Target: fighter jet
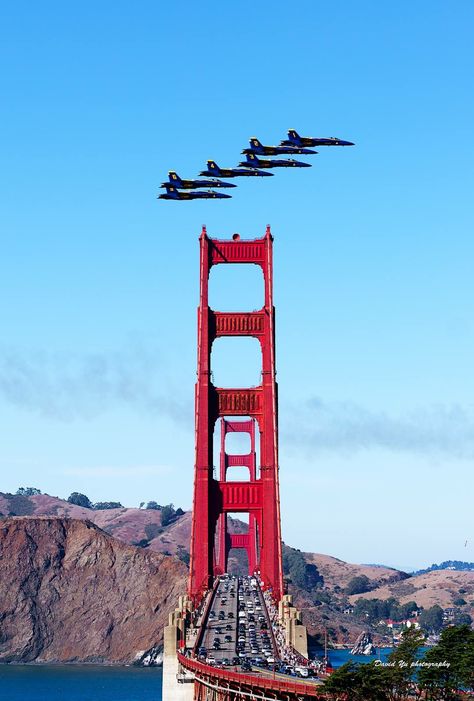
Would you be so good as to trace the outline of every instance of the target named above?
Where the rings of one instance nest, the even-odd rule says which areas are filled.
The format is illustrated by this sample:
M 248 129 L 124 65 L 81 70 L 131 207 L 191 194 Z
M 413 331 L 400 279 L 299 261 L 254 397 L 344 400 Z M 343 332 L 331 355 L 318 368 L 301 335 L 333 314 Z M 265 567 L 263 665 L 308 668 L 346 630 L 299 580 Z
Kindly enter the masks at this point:
M 231 198 L 231 196 L 223 193 L 218 193 L 211 190 L 205 191 L 182 192 L 172 185 L 168 185 L 166 188 L 166 193 L 160 194 L 157 199 L 176 200 L 185 200 L 204 199 L 227 198 Z
M 243 149 L 241 153 L 244 154 L 253 153 L 257 155 L 271 155 L 269 156 L 284 154 L 306 154 L 308 155 L 317 153 L 317 151 L 312 150 L 295 146 L 282 145 L 278 146 L 265 146 L 255 137 L 251 137 L 249 141 L 250 147 Z
M 278 167 L 311 167 L 311 164 L 305 162 L 297 161 L 293 159 L 280 159 L 270 160 L 258 158 L 254 153 L 246 153 L 246 161 L 239 163 L 240 166 L 250 166 L 256 168 L 262 168 L 262 169 Z
M 199 180 L 184 180 L 179 177 L 177 173 L 173 171 L 169 171 L 169 182 L 162 183 L 161 187 L 168 187 L 171 183 L 175 188 L 189 190 L 197 188 L 233 188 L 237 186 L 231 183 L 227 183 L 223 181 L 215 179 Z
M 336 137 L 300 137 L 296 130 L 290 129 L 288 132 L 288 139 L 281 141 L 281 145 L 300 147 L 329 146 L 351 146 L 355 144 L 349 141 L 345 141 Z
M 201 171 L 198 175 L 205 176 L 211 176 L 219 178 L 224 177 L 228 178 L 232 177 L 247 176 L 269 176 L 274 174 L 272 173 L 262 172 L 253 168 L 221 168 L 212 160 L 207 160 L 207 170 Z M 251 164 L 242 164 L 246 166 Z

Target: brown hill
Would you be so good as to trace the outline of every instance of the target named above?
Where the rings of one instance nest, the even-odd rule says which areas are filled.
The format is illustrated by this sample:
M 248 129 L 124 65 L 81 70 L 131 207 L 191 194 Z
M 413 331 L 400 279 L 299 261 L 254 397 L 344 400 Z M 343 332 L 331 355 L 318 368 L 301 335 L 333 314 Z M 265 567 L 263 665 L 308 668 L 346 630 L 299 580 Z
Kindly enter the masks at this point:
M 25 515 L 52 516 L 88 520 L 94 523 L 101 528 L 118 539 L 130 544 L 138 543 L 145 540 L 150 541 L 150 548 L 155 551 L 176 553 L 178 546 L 186 544 L 186 549 L 189 549 L 190 515 L 187 514 L 188 525 L 184 529 L 182 536 L 176 540 L 172 534 L 181 530 L 176 522 L 167 527 L 170 532 L 169 536 L 158 537 L 161 527 L 161 511 L 152 509 L 125 508 L 94 510 L 78 506 L 56 497 L 44 494 L 27 497 L 0 493 L 0 513 L 7 515 Z
M 352 564 L 330 556 L 316 553 L 303 553 L 307 562 L 315 565 L 324 579 L 324 587 L 322 593 L 317 590 L 310 593 L 302 589 L 289 585 L 298 606 L 303 610 L 309 630 L 313 635 L 319 633 L 326 627 L 332 628 L 331 640 L 341 642 L 353 642 L 365 624 L 344 612 L 348 605 L 361 597 L 385 599 L 394 597 L 402 603 L 413 600 L 420 606 L 427 607 L 438 604 L 444 608 L 452 605 L 462 588 L 466 593 L 462 595 L 468 603 L 462 610 L 474 617 L 474 590 L 473 585 L 474 573 L 445 570 L 409 577 L 406 573 L 387 567 Z M 191 513 L 187 512 L 165 527 L 161 527 L 161 512 L 157 510 L 126 508 L 106 510 L 94 510 L 82 508 L 55 497 L 40 495 L 25 497 L 0 494 L 0 513 L 6 514 L 11 513 L 38 515 L 51 515 L 71 518 L 88 519 L 118 539 L 130 544 L 148 541 L 148 546 L 143 552 L 169 553 L 182 555 L 189 552 L 191 525 Z M 351 579 L 364 574 L 372 581 L 372 591 L 348 597 L 343 591 Z M 229 528 L 236 533 L 247 526 L 241 522 L 231 520 Z M 233 557 L 228 566 L 234 570 L 242 565 L 241 559 Z
M 379 586 L 391 582 L 398 582 L 404 580 L 409 576 L 405 573 L 389 567 L 352 564 L 330 556 L 317 553 L 305 553 L 305 558 L 307 562 L 315 564 L 324 579 L 325 586 L 333 590 L 344 589 L 352 578 L 363 575 L 367 576 L 373 584 Z
M 385 583 L 370 592 L 349 597 L 352 602 L 360 598 L 370 598 L 387 599 L 393 596 L 402 603 L 414 600 L 420 606 L 428 608 L 436 604 L 444 608 L 452 607 L 455 600 L 461 597 L 467 602 L 467 606 L 463 609 L 474 618 L 474 572 L 466 571 L 438 570 L 410 577 L 407 581 L 399 582 Z
M 170 609 L 174 607 L 178 595 L 185 589 L 186 567 L 176 558 L 126 545 L 107 534 L 89 521 L 45 516 L 6 518 L 0 522 L 0 662 L 99 662 L 128 663 L 141 658 L 147 652 L 161 645 L 163 629 Z
M 130 544 L 136 544 L 146 540 L 150 549 L 157 552 L 176 554 L 182 551 L 189 552 L 191 532 L 191 512 L 187 512 L 165 527 L 161 526 L 162 519 L 160 510 L 121 507 L 123 508 L 95 510 L 77 506 L 57 497 L 44 494 L 27 497 L 0 493 L 0 514 L 50 516 L 89 520 L 116 538 Z M 240 532 L 245 525 L 241 522 L 230 518 L 229 531 Z

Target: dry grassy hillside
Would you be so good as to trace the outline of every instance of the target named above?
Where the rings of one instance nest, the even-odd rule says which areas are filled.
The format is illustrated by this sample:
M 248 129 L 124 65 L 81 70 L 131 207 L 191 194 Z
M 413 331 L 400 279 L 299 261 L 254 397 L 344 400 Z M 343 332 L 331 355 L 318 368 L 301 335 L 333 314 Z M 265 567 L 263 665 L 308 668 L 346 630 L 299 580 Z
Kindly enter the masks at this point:
M 427 608 L 437 604 L 444 608 L 453 607 L 453 601 L 461 596 L 470 606 L 468 612 L 474 619 L 474 572 L 465 571 L 440 570 L 410 577 L 408 580 L 383 585 L 369 592 L 349 597 L 352 602 L 360 598 L 373 598 L 386 599 L 394 597 L 403 603 L 413 600 L 420 606 Z M 459 589 L 464 590 L 461 595 Z
M 334 628 L 334 638 L 341 642 L 353 641 L 364 623 L 344 613 L 344 609 L 359 598 L 387 599 L 394 596 L 401 604 L 414 599 L 418 605 L 427 608 L 436 604 L 444 608 L 452 606 L 455 599 L 459 597 L 459 589 L 466 592 L 460 595 L 468 602 L 463 611 L 474 617 L 474 573 L 446 570 L 437 571 L 411 577 L 405 573 L 392 568 L 348 563 L 331 556 L 317 553 L 303 553 L 307 562 L 316 566 L 324 581 L 324 589 L 309 591 L 290 585 L 298 604 L 305 613 L 305 618 L 311 633 L 316 634 L 328 625 Z M 83 520 L 88 519 L 116 538 L 128 544 L 141 543 L 147 545 L 146 551 L 150 551 L 183 555 L 189 552 L 191 531 L 191 512 L 187 512 L 165 527 L 161 527 L 161 512 L 157 510 L 122 508 L 97 511 L 76 506 L 56 497 L 42 495 L 8 498 L 0 493 L 0 512 L 7 516 L 13 506 L 20 515 L 69 517 Z M 364 574 L 372 583 L 372 591 L 347 597 L 344 591 L 351 579 Z M 233 532 L 240 532 L 245 526 L 242 522 L 229 520 L 229 529 Z M 231 557 L 229 567 L 234 568 L 242 565 L 238 556 L 240 551 L 236 551 L 237 558 Z
M 390 582 L 399 582 L 407 578 L 407 574 L 392 568 L 376 566 L 352 564 L 327 555 L 316 553 L 305 553 L 305 557 L 308 562 L 315 565 L 324 579 L 325 586 L 331 589 L 337 587 L 344 589 L 352 578 L 357 576 L 364 575 L 374 582 L 381 585 Z

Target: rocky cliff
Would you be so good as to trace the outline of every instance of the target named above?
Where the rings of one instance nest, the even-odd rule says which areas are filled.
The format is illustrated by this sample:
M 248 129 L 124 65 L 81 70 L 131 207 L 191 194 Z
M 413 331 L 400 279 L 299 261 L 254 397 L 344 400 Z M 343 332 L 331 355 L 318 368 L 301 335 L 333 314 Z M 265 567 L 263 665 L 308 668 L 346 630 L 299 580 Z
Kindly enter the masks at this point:
M 159 647 L 169 611 L 174 608 L 177 596 L 185 590 L 186 568 L 177 558 L 127 545 L 115 539 L 89 521 L 64 518 L 27 516 L 7 518 L 0 521 L 0 662 L 96 662 L 127 663 L 141 659 L 148 652 Z

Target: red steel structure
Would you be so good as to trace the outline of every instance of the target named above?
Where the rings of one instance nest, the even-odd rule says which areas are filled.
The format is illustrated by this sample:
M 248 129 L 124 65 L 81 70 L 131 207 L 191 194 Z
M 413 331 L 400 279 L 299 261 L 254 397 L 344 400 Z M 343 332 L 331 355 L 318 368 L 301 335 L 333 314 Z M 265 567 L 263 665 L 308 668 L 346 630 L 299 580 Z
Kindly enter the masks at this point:
M 204 226 L 200 238 L 200 302 L 198 312 L 198 360 L 195 402 L 195 469 L 190 571 L 188 593 L 197 604 L 205 590 L 209 589 L 215 576 L 225 570 L 229 547 L 244 547 L 248 552 L 250 572 L 258 569 L 264 587 L 272 589 L 274 599 L 278 602 L 283 592 L 278 467 L 278 435 L 277 386 L 275 378 L 275 338 L 273 296 L 272 236 L 268 226 L 264 238 L 242 241 L 237 233 L 231 240 L 210 239 Z M 260 310 L 249 312 L 221 312 L 210 309 L 208 301 L 208 286 L 211 267 L 217 264 L 250 264 L 261 267 L 264 279 L 264 304 Z M 251 336 L 259 339 L 262 355 L 262 382 L 258 387 L 225 389 L 214 386 L 211 380 L 211 348 L 215 338 Z M 225 435 L 233 431 L 250 433 L 251 449 L 247 456 L 226 455 L 225 450 Z M 247 534 L 227 535 L 227 513 L 249 513 L 249 530 Z M 219 479 L 213 478 L 213 436 L 218 418 L 223 418 L 221 429 L 221 451 Z M 227 468 L 235 465 L 247 466 L 249 470 L 249 481 L 226 481 Z M 255 449 L 255 424 L 260 431 L 260 473 L 257 477 Z M 251 417 L 243 422 L 236 417 Z
M 273 701 L 280 699 L 287 701 L 299 701 L 313 699 L 317 701 L 327 701 L 328 697 L 316 683 L 306 680 L 278 675 L 278 678 L 272 678 L 272 674 L 264 675 L 249 674 L 213 667 L 178 653 L 178 659 L 182 667 L 194 673 L 194 700 L 199 701 L 243 701 L 247 699 L 253 699 Z M 346 701 L 346 694 L 339 697 Z
M 220 466 L 219 479 L 221 483 L 227 481 L 227 469 L 233 467 L 248 467 L 250 481 L 255 482 L 257 478 L 256 470 L 257 464 L 255 448 L 255 420 L 251 419 L 244 421 L 231 421 L 221 418 L 221 427 Z M 248 533 L 230 534 L 227 528 L 227 514 L 224 512 L 219 515 L 217 537 L 217 550 L 214 571 L 218 574 L 226 573 L 229 551 L 233 548 L 246 549 L 249 566 L 249 572 L 253 573 L 258 567 L 259 555 L 258 550 L 256 517 L 253 512 L 249 514 L 249 524 Z M 225 439 L 226 435 L 233 432 L 240 433 L 248 433 L 250 437 L 250 452 L 246 454 L 228 454 L 225 450 Z

